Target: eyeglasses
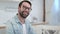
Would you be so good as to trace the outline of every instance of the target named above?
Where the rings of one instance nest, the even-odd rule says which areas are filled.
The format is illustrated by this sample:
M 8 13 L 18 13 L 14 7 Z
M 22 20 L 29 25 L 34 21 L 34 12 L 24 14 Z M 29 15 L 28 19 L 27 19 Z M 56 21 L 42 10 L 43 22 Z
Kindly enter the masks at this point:
M 30 12 L 32 9 L 25 6 L 23 6 L 24 11 L 25 10 L 28 9 Z

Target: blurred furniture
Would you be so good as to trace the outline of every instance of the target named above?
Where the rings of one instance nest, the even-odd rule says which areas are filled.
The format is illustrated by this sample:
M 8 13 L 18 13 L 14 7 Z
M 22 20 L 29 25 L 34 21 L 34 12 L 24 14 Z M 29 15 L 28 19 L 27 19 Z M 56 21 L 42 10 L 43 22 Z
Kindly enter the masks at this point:
M 6 34 L 6 26 L 4 25 L 0 25 L 0 34 Z
M 33 28 L 36 33 L 37 34 L 60 34 L 60 26 L 56 26 L 50 25 L 33 25 Z

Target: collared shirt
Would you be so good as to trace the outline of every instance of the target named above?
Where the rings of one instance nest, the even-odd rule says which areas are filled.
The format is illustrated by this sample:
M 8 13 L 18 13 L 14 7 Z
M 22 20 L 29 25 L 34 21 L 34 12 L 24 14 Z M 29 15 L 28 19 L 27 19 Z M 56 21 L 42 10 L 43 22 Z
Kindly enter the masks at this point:
M 23 27 L 19 20 L 17 15 L 14 17 L 10 20 L 9 20 L 5 23 L 7 26 L 6 33 L 9 34 L 23 34 Z M 26 34 L 35 34 L 33 31 L 33 30 L 29 21 L 27 20 L 25 20 L 26 30 Z

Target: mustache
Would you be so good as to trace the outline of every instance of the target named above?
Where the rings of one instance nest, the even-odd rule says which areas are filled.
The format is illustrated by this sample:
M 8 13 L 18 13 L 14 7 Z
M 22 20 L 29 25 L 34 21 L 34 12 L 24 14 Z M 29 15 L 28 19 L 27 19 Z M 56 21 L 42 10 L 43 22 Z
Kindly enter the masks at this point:
M 30 13 L 27 11 L 22 11 L 22 13 L 26 12 L 28 14 Z

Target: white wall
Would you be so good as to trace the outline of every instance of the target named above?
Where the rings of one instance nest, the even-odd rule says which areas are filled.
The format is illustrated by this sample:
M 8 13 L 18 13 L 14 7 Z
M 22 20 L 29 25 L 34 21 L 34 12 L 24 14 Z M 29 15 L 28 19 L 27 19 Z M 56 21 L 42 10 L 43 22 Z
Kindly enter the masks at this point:
M 51 10 L 54 0 L 46 0 L 45 3 L 46 8 L 45 6 L 46 12 L 46 22 L 50 23 L 51 17 Z
M 58 2 L 60 1 L 56 0 L 57 1 L 53 0 L 46 0 L 46 21 L 51 25 L 60 25 L 60 14 L 59 7 L 59 3 Z M 54 2 L 56 2 L 56 6 L 55 3 Z
M 52 0 L 46 0 L 45 3 L 46 9 L 45 7 L 46 11 L 46 21 L 49 21 L 49 19 L 51 11 L 52 6 L 54 1 Z
M 0 3 L 0 24 L 4 22 L 5 22 L 11 18 L 17 13 L 17 9 L 18 5 L 19 2 L 15 2 L 11 1 L 12 2 L 8 1 L 9 2 L 5 1 L 6 2 L 3 1 L 1 2 Z
M 37 18 L 36 22 L 37 21 L 36 23 L 39 23 L 37 22 L 42 23 L 43 17 L 43 0 L 30 0 L 32 3 L 32 10 L 30 16 L 27 18 L 31 18 L 28 20 L 33 21 L 33 17 Z

